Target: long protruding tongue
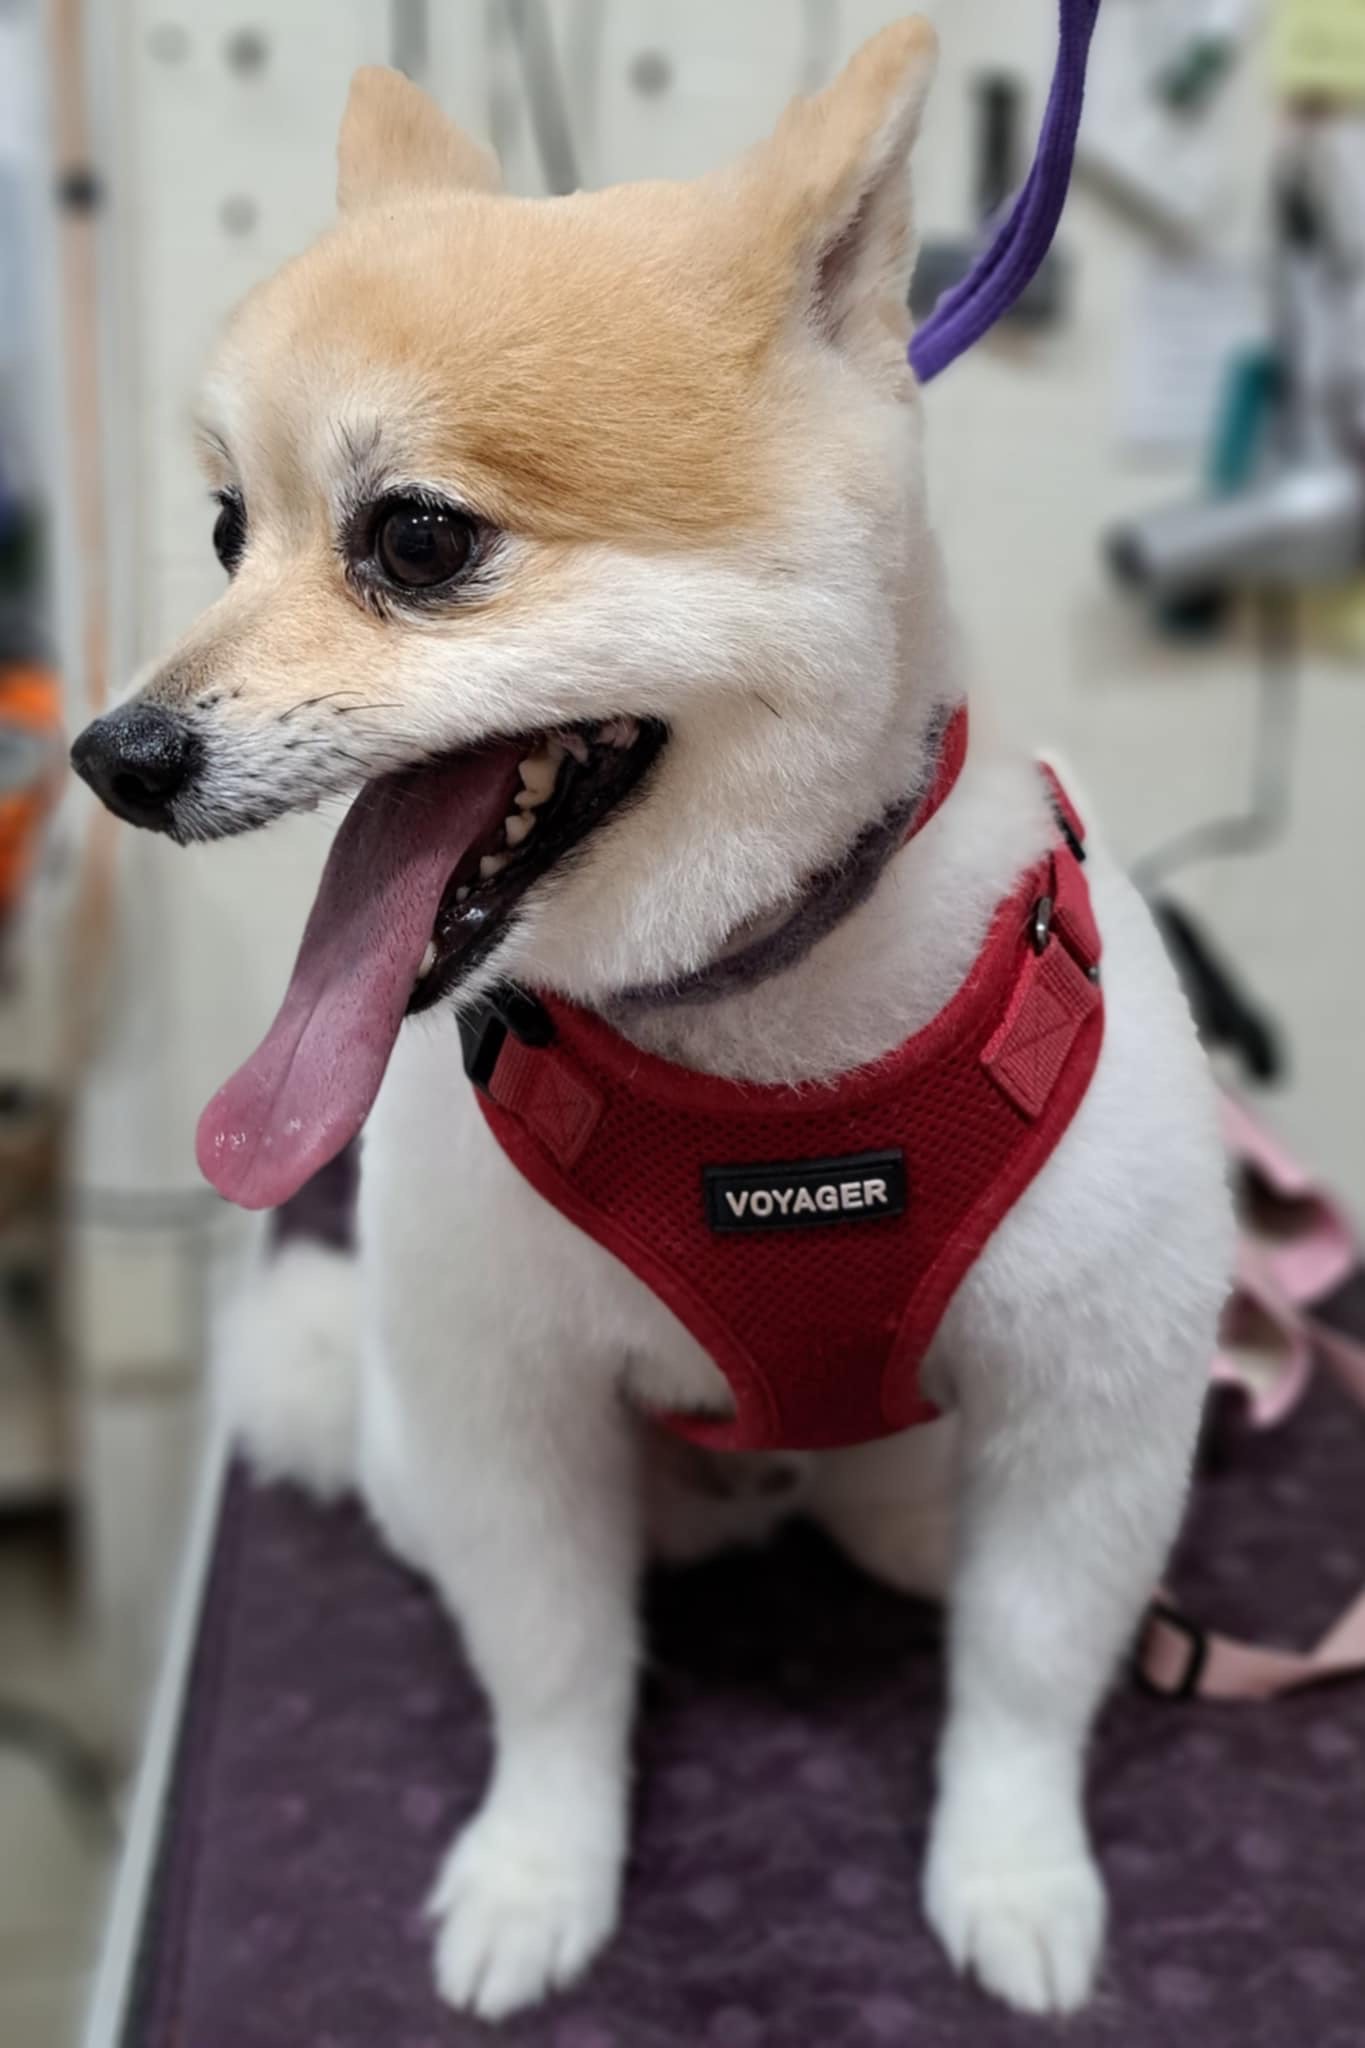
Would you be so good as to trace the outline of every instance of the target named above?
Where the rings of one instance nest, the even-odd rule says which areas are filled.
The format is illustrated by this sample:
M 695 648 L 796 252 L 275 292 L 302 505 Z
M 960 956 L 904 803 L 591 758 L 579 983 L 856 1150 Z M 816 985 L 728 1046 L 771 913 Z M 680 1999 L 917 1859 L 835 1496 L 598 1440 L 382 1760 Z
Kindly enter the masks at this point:
M 395 1043 L 447 883 L 474 844 L 491 836 L 512 805 L 520 749 L 508 746 L 374 781 L 357 796 L 333 843 L 282 1007 L 262 1044 L 211 1101 L 198 1124 L 197 1155 L 201 1171 L 221 1195 L 251 1210 L 275 1205 L 287 1199 L 358 1134 L 373 1103 Z

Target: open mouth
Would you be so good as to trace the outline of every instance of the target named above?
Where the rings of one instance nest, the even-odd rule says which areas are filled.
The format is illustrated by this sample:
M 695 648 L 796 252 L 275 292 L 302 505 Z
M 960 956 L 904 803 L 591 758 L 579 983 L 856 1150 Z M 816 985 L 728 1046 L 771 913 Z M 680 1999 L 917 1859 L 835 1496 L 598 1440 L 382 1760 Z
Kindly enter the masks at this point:
M 667 738 L 659 723 L 618 717 L 462 752 L 414 770 L 379 778 L 362 788 L 335 838 L 281 1009 L 260 1047 L 214 1097 L 200 1121 L 196 1148 L 201 1170 L 222 1195 L 248 1208 L 272 1207 L 287 1199 L 358 1134 L 375 1099 L 403 1020 L 453 992 L 495 946 L 524 895 L 636 789 Z
M 521 741 L 502 751 L 510 805 L 494 830 L 470 845 L 448 878 L 407 1006 L 408 1015 L 425 1010 L 453 991 L 496 942 L 512 910 L 533 883 L 553 867 L 634 789 L 658 752 L 665 734 L 659 723 L 621 716 L 604 722 L 558 730 L 538 738 L 517 756 Z M 516 758 L 514 778 L 507 773 L 513 754 Z

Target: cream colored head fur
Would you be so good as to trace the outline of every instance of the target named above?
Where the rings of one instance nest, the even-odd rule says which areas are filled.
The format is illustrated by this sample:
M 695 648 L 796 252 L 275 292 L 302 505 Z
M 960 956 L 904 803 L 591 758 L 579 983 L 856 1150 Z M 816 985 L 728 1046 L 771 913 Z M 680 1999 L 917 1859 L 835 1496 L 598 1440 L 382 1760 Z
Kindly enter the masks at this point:
M 731 167 L 690 184 L 645 184 L 539 202 L 500 196 L 491 159 L 397 73 L 358 73 L 340 131 L 339 221 L 316 245 L 251 294 L 232 318 L 206 382 L 200 439 L 212 484 L 241 493 L 247 544 L 234 580 L 145 687 L 146 698 L 188 712 L 204 748 L 196 831 L 237 830 L 369 776 L 483 739 L 625 712 L 663 718 L 672 736 L 642 796 L 532 890 L 487 971 L 519 972 L 587 999 L 699 965 L 744 921 L 774 908 L 907 788 L 947 658 L 937 563 L 922 513 L 919 397 L 905 360 L 912 235 L 907 162 L 933 66 L 933 33 L 913 19 L 875 37 L 825 93 L 792 104 L 773 135 Z M 415 485 L 471 508 L 502 536 L 479 591 L 444 609 L 369 605 L 348 578 L 337 539 L 351 507 Z

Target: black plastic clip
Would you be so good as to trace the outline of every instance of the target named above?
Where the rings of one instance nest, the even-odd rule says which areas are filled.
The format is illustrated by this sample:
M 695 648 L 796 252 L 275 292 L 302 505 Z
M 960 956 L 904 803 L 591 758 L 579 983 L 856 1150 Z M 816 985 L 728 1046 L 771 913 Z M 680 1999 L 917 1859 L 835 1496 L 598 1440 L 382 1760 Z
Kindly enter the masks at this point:
M 495 1072 L 502 1047 L 509 1032 L 523 1044 L 532 1047 L 546 1047 L 555 1037 L 552 1017 L 535 996 L 511 983 L 499 983 L 470 1008 L 461 1010 L 458 1020 L 464 1067 L 469 1080 L 486 1092 Z
M 1208 1653 L 1207 1637 L 1203 1629 L 1165 1601 L 1154 1601 L 1148 1609 L 1133 1666 L 1135 1678 L 1139 1688 L 1154 1698 L 1173 1701 L 1190 1699 L 1196 1696 Z M 1152 1624 L 1161 1621 L 1185 1640 L 1188 1652 L 1186 1664 L 1178 1682 L 1172 1686 L 1157 1684 L 1145 1669 L 1144 1657 L 1147 1637 Z

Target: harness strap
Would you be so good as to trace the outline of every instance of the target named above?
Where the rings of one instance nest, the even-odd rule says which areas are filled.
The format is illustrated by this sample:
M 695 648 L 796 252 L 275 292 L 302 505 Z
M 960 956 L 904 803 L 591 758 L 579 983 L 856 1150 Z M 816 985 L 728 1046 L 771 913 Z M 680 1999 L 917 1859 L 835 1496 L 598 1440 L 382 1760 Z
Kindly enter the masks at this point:
M 1164 1699 L 1265 1700 L 1280 1697 L 1321 1681 L 1365 1673 L 1365 1588 L 1361 1591 L 1316 1644 L 1303 1653 L 1249 1642 L 1207 1629 L 1186 1614 L 1164 1587 L 1151 1604 L 1140 1634 L 1134 1660 L 1134 1673 L 1145 1691 Z M 1365 1377 L 1357 1347 L 1335 1349 L 1330 1334 L 1319 1333 L 1322 1352 L 1348 1394 L 1365 1410 Z
M 924 829 L 941 808 L 956 786 L 966 759 L 969 735 L 969 714 L 965 699 L 955 707 L 943 728 L 935 774 L 926 795 L 911 817 L 905 836 L 906 843 Z
M 458 1015 L 466 1072 L 479 1088 L 488 1089 L 507 1033 L 525 1047 L 549 1045 L 555 1033 L 547 1011 L 537 998 L 509 983 L 496 986 L 477 1006 Z M 935 767 L 927 791 L 911 811 L 901 844 L 907 844 L 930 823 L 955 789 L 965 763 L 969 740 L 969 711 L 965 699 L 950 710 L 937 727 Z M 1052 771 L 1045 769 L 1054 809 L 1069 847 L 1082 860 L 1082 824 Z M 557 1113 L 543 1108 L 551 1133 L 557 1129 Z M 551 1146 L 560 1157 L 558 1138 Z M 525 1113 L 519 1101 L 518 1113 Z
M 1095 1005 L 1102 944 L 1081 867 L 1085 857 L 1083 822 L 1051 766 L 1039 764 L 1063 840 L 1021 881 L 1013 900 L 1013 914 L 1028 917 L 1032 940 L 998 1025 L 982 1053 L 980 1062 L 996 1084 L 1031 1121 L 1040 1116 Z M 603 1111 L 602 1097 L 583 1067 L 562 1053 L 553 1062 L 526 1057 L 555 1040 L 553 1020 L 540 999 L 510 984 L 501 984 L 460 1020 L 466 1072 L 471 1080 L 529 1128 L 566 1172 L 579 1160 Z M 935 776 L 905 835 L 905 844 L 925 828 L 951 795 L 965 762 L 969 733 L 967 704 L 958 704 L 945 726 Z M 1007 905 L 1001 916 L 1008 925 L 1012 911 Z
M 1030 879 L 1030 944 L 1001 1020 L 981 1055 L 982 1063 L 996 1085 L 1029 1120 L 1039 1118 L 1069 1060 L 1075 1041 L 1095 1007 L 1100 942 L 1076 860 L 1068 854 L 1051 857 L 1042 873 L 1041 891 L 1036 877 Z
M 1281 1200 L 1293 1200 L 1311 1219 L 1301 1241 L 1273 1247 L 1275 1270 L 1242 1239 L 1236 1285 L 1275 1317 L 1292 1340 L 1289 1361 L 1270 1388 L 1237 1371 L 1236 1357 L 1226 1355 L 1215 1361 L 1214 1380 L 1238 1383 L 1249 1400 L 1257 1428 L 1273 1427 L 1286 1420 L 1303 1396 L 1318 1358 L 1328 1365 L 1350 1398 L 1365 1411 L 1365 1346 L 1340 1334 L 1317 1310 L 1355 1268 L 1359 1254 L 1342 1213 L 1243 1103 L 1223 1096 L 1223 1134 L 1228 1153 L 1254 1169 Z M 1245 1641 L 1202 1627 L 1162 1588 L 1150 1607 L 1134 1657 L 1137 1680 L 1151 1693 L 1167 1699 L 1267 1700 L 1322 1681 L 1365 1672 L 1365 1590 L 1361 1591 L 1314 1646 L 1300 1652 Z
M 1077 855 L 1060 823 L 1057 835 L 999 906 L 971 971 L 939 1016 L 899 1047 L 825 1089 L 742 1083 L 673 1066 L 626 1040 L 606 1019 L 555 998 L 504 988 L 461 1022 L 468 1069 L 495 1139 L 545 1199 L 637 1273 L 709 1353 L 731 1388 L 734 1415 L 661 1415 L 673 1431 L 715 1449 L 816 1448 L 871 1440 L 931 1417 L 919 1370 L 948 1303 L 981 1248 L 1059 1142 L 1087 1088 L 1102 1041 L 1099 939 Z M 952 785 L 966 733 L 960 714 L 920 817 L 930 816 Z M 816 1223 L 831 1235 L 806 1239 Z
M 1323 1680 L 1365 1672 L 1365 1593 L 1364 1589 L 1316 1645 L 1304 1653 L 1253 1644 L 1201 1628 L 1164 1596 L 1153 1603 L 1145 1623 L 1137 1659 L 1138 1676 L 1145 1689 L 1167 1699 L 1262 1700 L 1276 1698 Z
M 932 769 L 926 789 L 907 793 L 878 819 L 867 825 L 836 859 L 806 878 L 797 901 L 779 914 L 776 924 L 760 919 L 756 934 L 734 933 L 729 946 L 704 966 L 661 983 L 637 985 L 619 992 L 612 1007 L 620 1014 L 642 1005 L 711 1003 L 789 969 L 868 899 L 888 863 L 906 842 L 926 827 L 953 790 L 965 761 L 968 741 L 968 709 L 963 701 L 954 707 L 938 706 L 926 735 L 925 764 Z

